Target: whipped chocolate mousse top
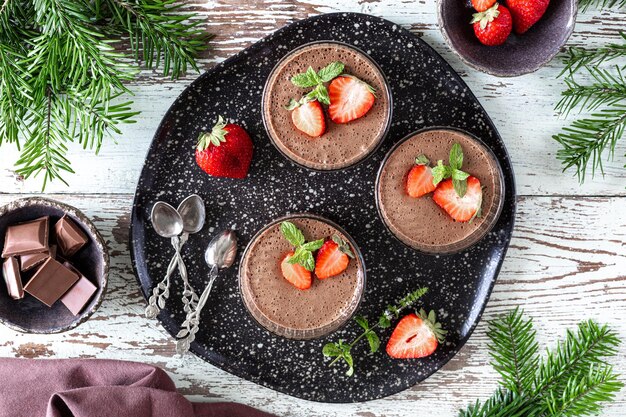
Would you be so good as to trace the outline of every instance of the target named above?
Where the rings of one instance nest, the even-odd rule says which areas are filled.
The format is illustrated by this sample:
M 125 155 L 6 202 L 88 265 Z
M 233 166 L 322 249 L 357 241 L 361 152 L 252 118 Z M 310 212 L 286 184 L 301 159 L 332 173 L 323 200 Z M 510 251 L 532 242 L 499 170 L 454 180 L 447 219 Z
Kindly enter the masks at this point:
M 437 129 L 421 132 L 409 138 L 392 149 L 384 162 L 379 175 L 377 187 L 377 201 L 381 215 L 385 223 L 397 238 L 406 244 L 416 249 L 431 253 L 449 253 L 467 248 L 482 238 L 494 224 L 500 211 L 503 199 L 501 173 L 499 165 L 492 154 L 484 145 L 468 135 L 456 130 Z M 459 143 L 463 149 L 464 158 L 462 170 L 479 179 L 483 189 L 482 216 L 469 222 L 456 222 L 433 201 L 431 194 L 418 198 L 411 198 L 405 190 L 407 174 L 411 169 L 417 156 L 423 153 L 434 165 L 439 160 L 448 161 L 450 149 L 454 143 Z
M 385 135 L 390 118 L 389 90 L 383 75 L 378 67 L 369 57 L 355 49 L 343 44 L 332 42 L 324 42 L 311 44 L 295 50 L 285 57 L 272 72 L 267 82 L 263 97 L 262 109 L 265 126 L 271 139 L 281 152 L 297 163 L 310 168 L 321 170 L 334 170 L 348 167 L 362 160 L 377 148 Z M 285 108 L 291 98 L 298 100 L 310 90 L 295 87 L 290 80 L 292 76 L 306 71 L 310 66 L 317 71 L 334 61 L 340 61 L 345 64 L 344 73 L 356 76 L 376 89 L 376 100 L 370 111 L 364 116 L 346 124 L 335 124 L 327 116 L 327 132 L 319 138 L 312 138 L 296 129 L 291 119 L 291 112 Z
M 335 330 L 348 320 L 357 308 L 363 292 L 365 279 L 362 261 L 358 252 L 352 248 L 357 258 L 351 259 L 348 268 L 339 275 L 321 280 L 314 276 L 312 286 L 305 290 L 297 289 L 281 275 L 280 263 L 287 252 L 294 249 L 280 232 L 281 220 L 271 224 L 253 239 L 246 250 L 240 269 L 240 286 L 244 303 L 252 315 L 262 326 L 279 335 L 297 339 L 307 339 L 321 336 Z M 293 223 L 303 232 L 307 241 L 331 237 L 334 233 L 348 241 L 347 237 L 330 224 L 316 217 L 302 217 L 285 218 Z

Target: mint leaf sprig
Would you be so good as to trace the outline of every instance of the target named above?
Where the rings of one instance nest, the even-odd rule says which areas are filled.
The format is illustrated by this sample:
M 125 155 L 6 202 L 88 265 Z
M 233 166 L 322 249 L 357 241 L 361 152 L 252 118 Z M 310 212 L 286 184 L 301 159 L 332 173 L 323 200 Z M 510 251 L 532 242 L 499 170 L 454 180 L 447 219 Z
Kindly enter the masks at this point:
M 445 179 L 452 178 L 454 188 L 458 196 L 462 199 L 465 195 L 467 190 L 467 178 L 471 175 L 461 170 L 464 158 L 462 148 L 460 144 L 454 143 L 450 151 L 449 158 L 449 165 L 444 165 L 442 160 L 438 161 L 436 166 L 432 168 L 433 180 L 433 184 L 436 185 Z
M 354 319 L 364 331 L 350 343 L 348 343 L 341 339 L 337 342 L 331 342 L 324 345 L 322 352 L 324 356 L 334 358 L 327 366 L 331 366 L 340 361 L 344 361 L 348 367 L 346 375 L 351 377 L 354 373 L 354 360 L 352 354 L 352 349 L 361 339 L 366 338 L 368 342 L 371 353 L 376 353 L 380 347 L 380 339 L 376 333 L 377 328 L 385 329 L 391 326 L 391 320 L 399 318 L 400 313 L 404 310 L 413 306 L 423 295 L 427 293 L 428 288 L 422 287 L 408 294 L 400 300 L 394 305 L 388 305 L 386 309 L 382 312 L 378 320 L 375 324 L 371 325 L 365 317 L 357 315 Z M 446 333 L 443 329 L 442 334 Z
M 345 65 L 339 61 L 334 61 L 329 64 L 318 72 L 317 72 L 311 67 L 308 68 L 306 72 L 295 75 L 291 78 L 291 82 L 296 86 L 302 88 L 309 88 L 314 87 L 314 89 L 308 93 L 299 101 L 291 99 L 289 107 L 296 103 L 302 104 L 309 101 L 316 100 L 323 104 L 330 105 L 330 100 L 327 88 L 325 87 L 324 83 L 331 81 L 343 72 Z
M 324 242 L 324 239 L 314 240 L 316 241 L 306 242 L 302 231 L 295 226 L 292 222 L 287 221 L 283 221 L 280 226 L 280 230 L 283 235 L 295 248 L 294 254 L 286 261 L 291 264 L 299 264 L 309 271 L 313 271 L 315 268 L 315 260 L 312 253 L 313 252 L 321 248 Z

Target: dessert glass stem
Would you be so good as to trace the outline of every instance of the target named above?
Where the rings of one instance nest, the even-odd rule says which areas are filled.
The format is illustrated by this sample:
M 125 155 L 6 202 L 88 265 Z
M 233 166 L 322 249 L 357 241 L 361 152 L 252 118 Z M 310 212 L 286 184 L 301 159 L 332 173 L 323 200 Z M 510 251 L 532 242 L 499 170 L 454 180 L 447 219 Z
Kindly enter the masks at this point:
M 195 336 L 199 329 L 199 320 L 201 312 L 207 301 L 216 278 L 217 278 L 219 268 L 217 265 L 213 265 L 209 273 L 209 281 L 199 299 L 196 309 L 188 313 L 182 329 L 178 334 L 179 339 L 176 344 L 176 349 L 177 353 L 183 355 L 188 351 L 191 343 L 195 340 Z

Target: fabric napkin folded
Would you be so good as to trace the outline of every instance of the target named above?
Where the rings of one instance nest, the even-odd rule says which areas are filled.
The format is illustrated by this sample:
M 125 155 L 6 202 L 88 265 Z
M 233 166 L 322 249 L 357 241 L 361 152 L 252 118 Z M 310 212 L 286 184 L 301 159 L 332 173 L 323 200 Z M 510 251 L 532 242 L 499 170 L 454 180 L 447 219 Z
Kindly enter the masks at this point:
M 271 415 L 243 405 L 228 403 L 192 403 L 176 391 L 174 383 L 164 371 L 155 366 L 133 362 L 90 359 L 45 360 L 2 358 L 0 362 L 0 417 L 271 417 Z

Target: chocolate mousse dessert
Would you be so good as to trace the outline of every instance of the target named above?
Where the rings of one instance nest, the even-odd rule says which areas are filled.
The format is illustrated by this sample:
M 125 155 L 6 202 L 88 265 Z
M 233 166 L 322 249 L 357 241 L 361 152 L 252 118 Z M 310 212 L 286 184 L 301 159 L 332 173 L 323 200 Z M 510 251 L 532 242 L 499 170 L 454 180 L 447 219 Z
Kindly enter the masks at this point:
M 504 194 L 501 168 L 493 153 L 479 140 L 460 130 L 439 128 L 419 132 L 401 141 L 392 148 L 384 160 L 378 175 L 376 190 L 376 198 L 379 211 L 385 224 L 398 239 L 414 249 L 433 254 L 447 254 L 465 249 L 479 241 L 493 227 L 502 209 Z
M 350 237 L 336 225 L 318 216 L 304 214 L 289 216 L 272 222 L 256 234 L 246 248 L 239 270 L 239 284 L 244 304 L 256 321 L 269 331 L 281 336 L 294 339 L 310 339 L 320 337 L 334 331 L 351 318 L 361 300 L 365 285 L 365 268 L 360 252 Z
M 298 164 L 316 170 L 335 170 L 345 168 L 362 161 L 378 147 L 386 134 L 391 118 L 390 91 L 382 72 L 376 63 L 361 51 L 343 43 L 324 41 L 305 45 L 291 52 L 278 63 L 267 80 L 262 98 L 262 115 L 267 132 L 274 145 L 286 156 Z

